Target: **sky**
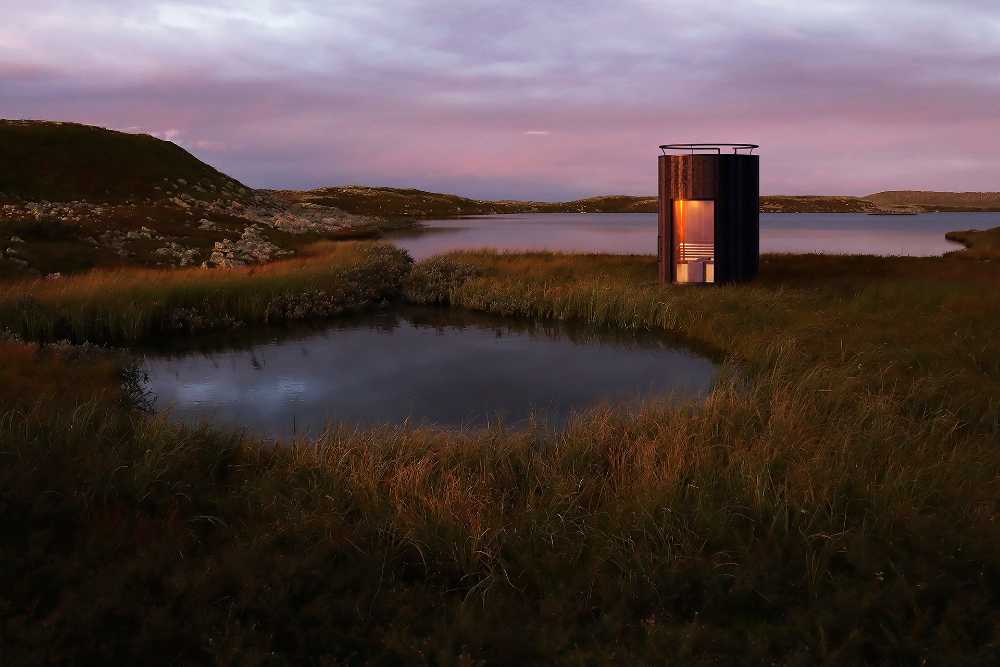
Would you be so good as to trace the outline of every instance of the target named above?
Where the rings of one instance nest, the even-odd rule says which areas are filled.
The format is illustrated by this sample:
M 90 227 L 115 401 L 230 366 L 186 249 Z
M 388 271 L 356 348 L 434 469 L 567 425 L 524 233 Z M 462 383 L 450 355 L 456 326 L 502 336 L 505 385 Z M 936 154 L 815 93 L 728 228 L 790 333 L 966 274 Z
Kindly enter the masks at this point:
M 0 0 L 0 117 L 73 121 L 156 135 L 176 142 L 202 159 L 251 186 L 300 188 L 353 183 L 421 188 L 486 198 L 562 199 L 602 194 L 655 194 L 657 145 L 668 142 L 749 142 L 761 144 L 762 194 L 863 194 L 887 189 L 1000 190 L 1000 3 L 996 0 L 900 0 L 807 2 L 802 0 L 603 0 L 478 2 L 474 0 L 228 0 L 195 2 L 120 0 Z

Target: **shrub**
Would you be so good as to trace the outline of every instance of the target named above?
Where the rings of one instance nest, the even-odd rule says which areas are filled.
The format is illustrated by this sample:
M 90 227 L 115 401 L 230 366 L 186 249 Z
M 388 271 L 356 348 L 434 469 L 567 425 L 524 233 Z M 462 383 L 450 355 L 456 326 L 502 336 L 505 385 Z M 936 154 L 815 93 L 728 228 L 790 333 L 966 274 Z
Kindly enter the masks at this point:
M 404 283 L 404 296 L 410 301 L 423 304 L 442 304 L 450 302 L 452 294 L 469 280 L 482 275 L 481 270 L 477 267 L 448 256 L 440 256 L 426 260 L 415 265 Z

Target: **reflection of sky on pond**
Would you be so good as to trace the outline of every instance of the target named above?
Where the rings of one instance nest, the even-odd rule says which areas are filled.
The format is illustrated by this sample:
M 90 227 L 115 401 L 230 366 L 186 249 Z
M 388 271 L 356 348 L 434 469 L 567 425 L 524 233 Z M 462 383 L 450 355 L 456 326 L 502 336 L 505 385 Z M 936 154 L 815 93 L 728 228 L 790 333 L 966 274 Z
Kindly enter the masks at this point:
M 453 250 L 491 248 L 506 250 L 543 250 L 629 254 L 655 254 L 657 231 L 656 214 L 524 214 L 427 221 L 423 232 L 406 231 L 390 235 L 392 241 L 407 250 L 417 259 Z M 939 255 L 962 247 L 943 238 L 946 232 L 964 229 L 986 229 L 1000 225 L 1000 213 L 940 213 L 911 216 L 871 216 L 863 214 L 761 214 L 761 252 L 814 252 L 830 254 Z
M 275 330 L 226 347 L 204 350 L 151 352 L 145 357 L 150 389 L 157 397 L 156 406 L 188 422 L 209 421 L 278 436 L 320 430 L 329 419 L 355 424 L 396 423 L 406 420 L 450 425 L 479 425 L 500 415 L 507 423 L 517 423 L 536 413 L 558 426 L 574 411 L 606 401 L 628 401 L 651 395 L 674 394 L 681 399 L 706 394 L 717 372 L 712 362 L 661 338 L 620 332 L 599 332 L 550 323 L 534 325 L 456 311 L 412 308 L 337 321 L 326 329 L 275 337 Z

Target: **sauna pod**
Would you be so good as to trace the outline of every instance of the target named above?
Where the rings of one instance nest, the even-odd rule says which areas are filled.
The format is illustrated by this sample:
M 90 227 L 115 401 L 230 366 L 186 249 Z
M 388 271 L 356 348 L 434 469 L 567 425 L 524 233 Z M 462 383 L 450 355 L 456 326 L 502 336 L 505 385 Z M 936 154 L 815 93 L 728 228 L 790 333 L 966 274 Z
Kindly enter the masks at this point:
M 658 271 L 660 284 L 711 284 L 747 281 L 756 277 L 759 263 L 759 156 L 755 154 L 756 144 L 697 144 L 661 144 L 662 155 L 658 159 Z

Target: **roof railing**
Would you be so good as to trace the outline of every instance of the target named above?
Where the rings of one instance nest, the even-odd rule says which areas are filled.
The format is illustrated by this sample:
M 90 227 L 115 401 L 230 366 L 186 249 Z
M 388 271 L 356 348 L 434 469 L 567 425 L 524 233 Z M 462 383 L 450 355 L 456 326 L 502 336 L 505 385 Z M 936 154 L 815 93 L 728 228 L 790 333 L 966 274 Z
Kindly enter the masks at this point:
M 668 151 L 688 151 L 692 154 L 701 151 L 714 151 L 718 154 L 721 154 L 723 149 L 732 149 L 732 154 L 741 154 L 751 155 L 755 149 L 759 148 L 759 145 L 746 143 L 673 143 L 659 146 L 664 155 L 669 155 Z M 745 153 L 741 153 L 741 151 L 746 151 Z

